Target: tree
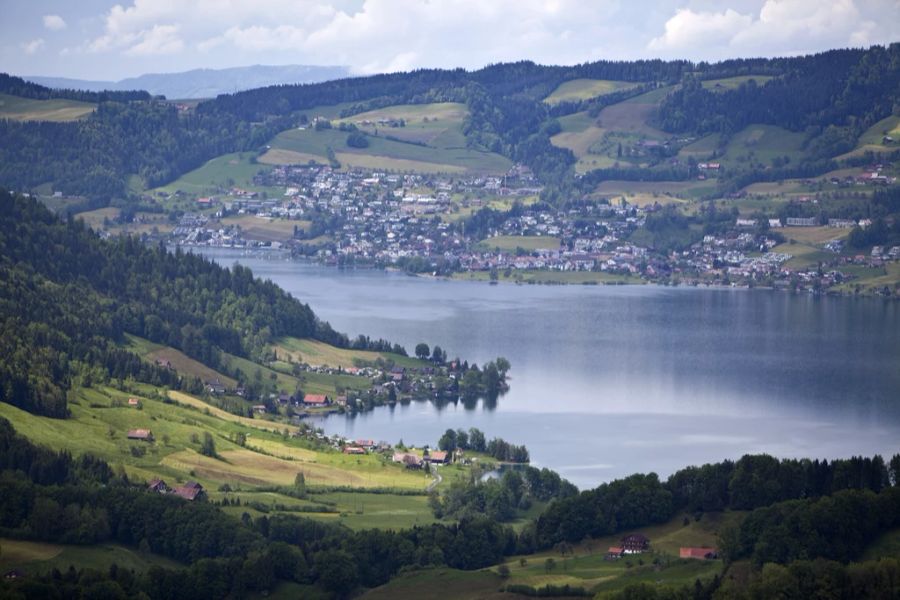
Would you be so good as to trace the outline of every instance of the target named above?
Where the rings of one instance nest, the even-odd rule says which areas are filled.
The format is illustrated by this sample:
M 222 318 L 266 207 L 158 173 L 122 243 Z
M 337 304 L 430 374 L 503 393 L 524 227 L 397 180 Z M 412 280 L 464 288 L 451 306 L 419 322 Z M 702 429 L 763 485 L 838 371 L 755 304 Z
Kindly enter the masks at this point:
M 556 566 L 556 562 L 552 557 L 548 557 L 545 561 L 545 571 L 549 573 L 550 572 L 554 570 Z
M 209 432 L 204 432 L 203 439 L 200 449 L 200 453 L 205 456 L 212 457 L 217 457 L 216 449 L 214 440 L 212 436 Z
M 442 451 L 451 452 L 457 449 L 457 433 L 452 429 L 447 429 L 440 439 L 438 445 Z
M 306 487 L 305 476 L 302 471 L 297 473 L 294 484 L 295 488 L 297 492 L 300 496 L 306 496 Z
M 510 577 L 510 569 L 508 565 L 504 563 L 498 566 L 498 574 L 501 578 L 506 579 Z
M 436 363 L 441 364 L 446 363 L 446 352 L 443 351 L 439 345 L 435 345 L 432 353 L 431 360 Z
M 340 598 L 346 597 L 357 585 L 359 580 L 359 575 L 355 560 L 350 554 L 342 550 L 327 550 L 315 555 L 314 563 L 320 585 Z
M 358 148 L 365 148 L 369 146 L 369 141 L 366 135 L 359 131 L 354 131 L 349 134 L 346 142 L 349 147 Z
M 415 350 L 416 357 L 422 360 L 426 360 L 428 358 L 431 351 L 429 347 L 426 343 L 423 342 L 416 345 Z

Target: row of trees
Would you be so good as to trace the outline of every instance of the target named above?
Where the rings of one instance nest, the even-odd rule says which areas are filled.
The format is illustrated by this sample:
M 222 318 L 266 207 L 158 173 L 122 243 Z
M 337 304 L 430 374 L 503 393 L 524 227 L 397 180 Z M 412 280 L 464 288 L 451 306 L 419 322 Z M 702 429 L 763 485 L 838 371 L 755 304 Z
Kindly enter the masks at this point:
M 768 455 L 746 455 L 736 462 L 727 461 L 679 470 L 662 483 L 656 474 L 635 475 L 608 483 L 570 498 L 553 503 L 537 520 L 533 530 L 528 535 L 533 536 L 535 547 L 548 547 L 561 541 L 576 542 L 589 535 L 596 537 L 635 527 L 668 521 L 679 511 L 700 512 L 730 509 L 750 510 L 790 500 L 828 497 L 844 490 L 860 490 L 878 493 L 900 483 L 900 453 L 886 462 L 879 456 L 830 461 L 785 459 L 780 461 Z

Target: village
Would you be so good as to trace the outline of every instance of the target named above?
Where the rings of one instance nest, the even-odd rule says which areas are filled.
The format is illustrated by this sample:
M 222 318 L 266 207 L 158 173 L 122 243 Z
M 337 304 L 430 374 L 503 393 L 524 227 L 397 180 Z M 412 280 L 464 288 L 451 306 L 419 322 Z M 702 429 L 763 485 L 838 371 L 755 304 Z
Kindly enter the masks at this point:
M 235 188 L 221 195 L 196 199 L 197 211 L 182 215 L 169 240 L 187 246 L 279 250 L 334 266 L 395 267 L 409 272 L 443 276 L 482 272 L 491 280 L 520 281 L 522 272 L 597 273 L 594 282 L 612 283 L 644 281 L 693 285 L 760 286 L 821 292 L 855 277 L 840 270 L 847 265 L 875 269 L 900 259 L 900 247 L 875 247 L 866 254 L 847 254 L 844 240 L 849 229 L 870 227 L 871 219 L 829 218 L 796 215 L 780 218 L 746 218 L 733 208 L 725 224 L 679 252 L 644 241 L 639 233 L 671 213 L 672 197 L 660 196 L 656 202 L 629 203 L 626 196 L 613 194 L 586 200 L 567 208 L 557 208 L 538 201 L 541 188 L 528 168 L 518 164 L 502 177 L 447 177 L 354 170 L 343 172 L 320 166 L 277 166 L 256 176 L 259 184 L 284 189 L 282 197 L 274 198 Z M 829 228 L 835 236 L 823 246 L 827 253 L 809 266 L 790 263 L 794 254 L 785 250 L 783 232 L 800 228 Z M 282 241 L 253 239 L 239 224 L 226 224 L 233 216 L 252 217 L 269 222 L 295 223 L 291 235 Z M 836 188 L 884 186 L 896 183 L 875 165 L 863 176 L 830 180 L 822 184 Z M 791 201 L 799 214 L 815 214 L 815 197 L 803 196 Z M 486 219 L 468 218 L 485 208 L 493 208 Z

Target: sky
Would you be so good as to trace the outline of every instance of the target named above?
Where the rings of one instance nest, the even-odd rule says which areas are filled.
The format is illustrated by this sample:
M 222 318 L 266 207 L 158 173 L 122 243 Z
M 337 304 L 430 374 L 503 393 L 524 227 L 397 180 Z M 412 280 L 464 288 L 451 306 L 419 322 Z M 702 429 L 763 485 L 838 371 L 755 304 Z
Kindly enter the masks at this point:
M 574 64 L 604 59 L 621 60 L 653 58 L 715 61 L 735 57 L 798 55 L 842 47 L 863 47 L 900 41 L 900 0 L 493 0 L 46 0 L 0 0 L 0 72 L 99 80 L 116 80 L 141 74 L 265 64 L 343 65 L 357 75 L 429 67 L 474 69 L 493 63 L 527 59 L 543 64 Z

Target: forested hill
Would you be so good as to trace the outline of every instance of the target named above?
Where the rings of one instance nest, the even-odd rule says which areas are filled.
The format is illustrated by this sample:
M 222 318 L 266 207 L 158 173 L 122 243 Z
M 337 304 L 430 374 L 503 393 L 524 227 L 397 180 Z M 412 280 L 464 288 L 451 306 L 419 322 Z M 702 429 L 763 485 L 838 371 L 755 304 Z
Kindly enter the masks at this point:
M 601 61 L 566 67 L 538 65 L 525 62 L 492 65 L 479 70 L 424 70 L 299 85 L 280 85 L 220 96 L 190 109 L 144 97 L 100 96 L 98 109 L 83 120 L 66 123 L 0 121 L 0 184 L 24 191 L 46 183 L 67 194 L 81 194 L 102 202 L 136 196 L 136 187 L 127 185 L 131 176 L 138 175 L 144 187 L 152 188 L 170 181 L 214 157 L 232 151 L 261 150 L 275 134 L 300 123 L 316 107 L 341 105 L 341 117 L 391 105 L 460 101 L 468 108 L 463 130 L 468 147 L 500 153 L 532 168 L 548 187 L 549 201 L 577 188 L 574 151 L 550 142 L 562 130 L 558 118 L 583 111 L 595 118 L 600 109 L 658 88 L 663 93 L 659 107 L 648 123 L 672 135 L 721 133 L 720 143 L 749 123 L 773 124 L 803 134 L 810 169 L 835 168 L 821 162 L 853 147 L 866 128 L 889 115 L 900 102 L 900 43 L 884 47 L 836 50 L 809 56 L 787 58 L 731 60 L 713 64 L 654 60 L 629 62 Z M 613 93 L 568 97 L 558 102 L 545 101 L 562 83 L 586 80 L 613 82 L 620 87 Z M 0 93 L 42 97 L 52 92 L 12 77 L 0 77 Z M 663 169 L 642 169 L 637 174 L 618 168 L 614 174 L 600 171 L 584 185 L 605 178 L 673 178 Z M 743 80 L 732 89 L 711 83 L 722 78 Z
M 334 332 L 328 324 L 317 319 L 311 309 L 270 282 L 254 279 L 250 270 L 236 265 L 231 271 L 193 254 L 171 253 L 164 248 L 147 248 L 130 237 L 105 242 L 78 221 L 62 221 L 34 200 L 0 190 L 0 400 L 40 414 L 66 417 L 66 391 L 76 383 L 111 377 L 132 377 L 158 385 L 180 385 L 173 372 L 147 364 L 120 346 L 127 332 L 175 348 L 215 369 L 225 352 L 254 359 L 277 336 L 311 337 L 346 347 L 347 337 Z

